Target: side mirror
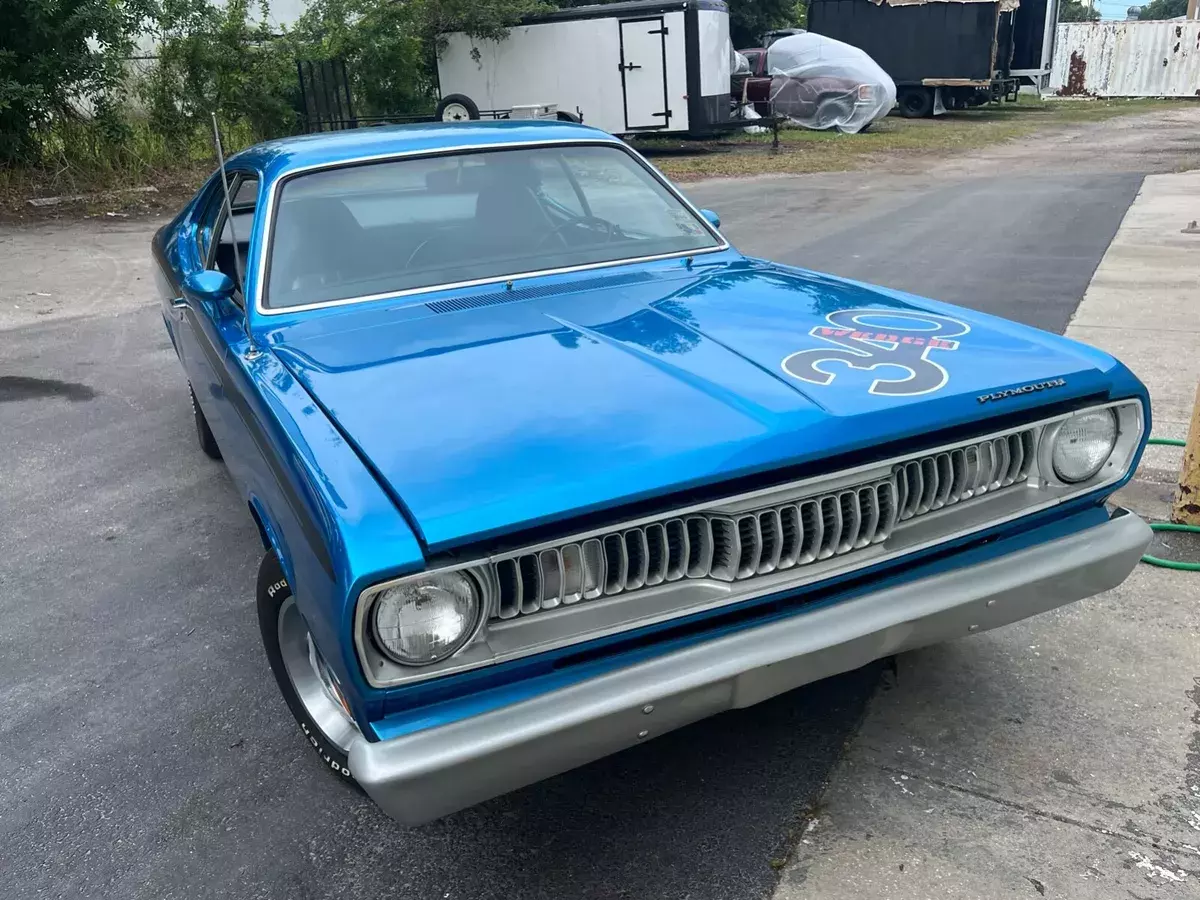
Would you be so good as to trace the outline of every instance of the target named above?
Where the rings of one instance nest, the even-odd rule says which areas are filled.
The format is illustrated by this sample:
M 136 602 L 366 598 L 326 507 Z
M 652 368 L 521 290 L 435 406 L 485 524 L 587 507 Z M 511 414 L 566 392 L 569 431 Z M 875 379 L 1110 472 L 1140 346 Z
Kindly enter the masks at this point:
M 196 271 L 186 276 L 183 283 L 184 291 L 202 300 L 216 301 L 232 296 L 235 286 L 231 278 L 221 271 L 213 270 Z
M 699 212 L 708 222 L 714 228 L 719 229 L 721 224 L 720 216 L 715 212 L 709 209 L 700 209 Z

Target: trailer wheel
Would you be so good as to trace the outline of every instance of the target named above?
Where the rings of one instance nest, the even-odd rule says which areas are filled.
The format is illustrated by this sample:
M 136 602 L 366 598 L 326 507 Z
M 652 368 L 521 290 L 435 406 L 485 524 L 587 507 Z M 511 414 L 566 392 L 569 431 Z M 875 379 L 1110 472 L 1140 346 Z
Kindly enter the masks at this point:
M 907 87 L 900 90 L 898 100 L 899 109 L 902 116 L 908 118 L 918 118 L 927 117 L 932 114 L 934 105 L 934 94 L 933 89 L 922 87 Z
M 480 116 L 478 106 L 468 97 L 461 94 L 450 94 L 440 101 L 435 112 L 435 118 L 440 121 L 447 122 L 458 122 L 470 120 L 478 120 Z
M 566 111 L 560 110 L 556 114 L 557 120 L 560 121 L 579 124 L 583 121 L 577 114 Z

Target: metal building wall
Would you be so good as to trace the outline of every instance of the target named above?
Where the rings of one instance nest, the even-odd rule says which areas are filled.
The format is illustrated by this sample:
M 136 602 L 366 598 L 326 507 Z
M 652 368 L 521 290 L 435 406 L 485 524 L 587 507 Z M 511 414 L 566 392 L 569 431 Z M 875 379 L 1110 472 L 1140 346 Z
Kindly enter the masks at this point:
M 1200 21 L 1135 21 L 1059 23 L 1049 89 L 1061 95 L 1092 95 L 1102 97 L 1165 97 L 1200 96 Z

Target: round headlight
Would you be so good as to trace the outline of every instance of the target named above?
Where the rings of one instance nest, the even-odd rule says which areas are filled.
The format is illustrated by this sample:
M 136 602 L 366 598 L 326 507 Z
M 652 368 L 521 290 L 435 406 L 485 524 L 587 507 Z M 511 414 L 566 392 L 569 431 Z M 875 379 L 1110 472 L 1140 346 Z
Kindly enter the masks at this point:
M 459 571 L 427 576 L 384 590 L 376 601 L 373 615 L 375 636 L 381 649 L 395 661 L 407 665 L 427 665 L 451 656 L 472 636 L 480 615 L 480 597 L 477 583 L 468 575 Z
M 1084 481 L 1095 475 L 1110 457 L 1117 439 L 1117 422 L 1112 410 L 1105 409 L 1079 413 L 1064 421 L 1055 435 L 1052 458 L 1055 474 L 1064 481 L 1072 483 Z

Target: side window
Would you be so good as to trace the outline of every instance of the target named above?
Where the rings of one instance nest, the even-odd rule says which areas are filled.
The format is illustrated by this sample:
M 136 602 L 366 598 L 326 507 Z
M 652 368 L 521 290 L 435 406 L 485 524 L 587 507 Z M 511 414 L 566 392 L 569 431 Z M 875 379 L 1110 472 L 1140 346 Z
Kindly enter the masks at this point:
M 258 191 L 258 179 L 248 176 L 240 179 L 232 197 L 232 204 L 235 212 L 247 208 L 252 209 L 256 206 Z
M 203 265 L 207 266 L 210 256 L 213 235 L 217 221 L 223 212 L 223 193 L 218 181 L 204 201 L 203 210 L 199 217 L 197 224 L 196 243 L 197 254 Z
M 234 296 L 235 301 L 242 305 L 242 286 L 239 272 L 244 274 L 247 266 L 250 236 L 256 212 L 258 181 L 254 176 L 231 173 L 232 222 L 224 213 L 223 192 L 219 184 L 217 191 L 218 224 L 219 236 L 208 265 L 223 272 L 232 279 L 237 287 Z

